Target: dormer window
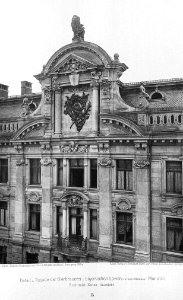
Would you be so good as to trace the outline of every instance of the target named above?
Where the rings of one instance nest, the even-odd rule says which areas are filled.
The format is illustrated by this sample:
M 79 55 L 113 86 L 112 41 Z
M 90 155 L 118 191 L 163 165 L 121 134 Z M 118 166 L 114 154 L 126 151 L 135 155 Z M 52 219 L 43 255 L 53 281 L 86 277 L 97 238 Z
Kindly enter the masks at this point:
M 157 92 L 156 92 L 152 94 L 151 99 L 155 100 L 158 99 L 162 99 L 163 97 L 161 93 Z
M 150 97 L 151 101 L 159 101 L 163 100 L 164 102 L 165 98 L 165 94 L 161 92 L 157 87 L 154 92 L 151 93 Z

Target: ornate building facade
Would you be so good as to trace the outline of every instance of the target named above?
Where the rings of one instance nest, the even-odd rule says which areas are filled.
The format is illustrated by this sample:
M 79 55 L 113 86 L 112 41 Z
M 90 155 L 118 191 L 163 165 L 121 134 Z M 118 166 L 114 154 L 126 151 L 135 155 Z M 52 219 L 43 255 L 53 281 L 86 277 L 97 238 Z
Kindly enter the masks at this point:
M 106 261 L 143 262 L 183 262 L 183 186 L 182 182 L 183 156 L 183 79 L 176 79 L 131 83 L 123 83 L 120 79 L 127 66 L 119 61 L 119 55 L 115 54 L 113 59 L 98 45 L 84 41 L 84 28 L 76 15 L 71 22 L 74 35 L 72 42 L 55 52 L 44 67 L 41 73 L 35 76 L 41 82 L 42 94 L 32 94 L 31 83 L 23 80 L 21 88 L 21 96 L 8 97 L 8 87 L 0 84 L 0 239 L 0 263 L 11 263 L 86 262 Z

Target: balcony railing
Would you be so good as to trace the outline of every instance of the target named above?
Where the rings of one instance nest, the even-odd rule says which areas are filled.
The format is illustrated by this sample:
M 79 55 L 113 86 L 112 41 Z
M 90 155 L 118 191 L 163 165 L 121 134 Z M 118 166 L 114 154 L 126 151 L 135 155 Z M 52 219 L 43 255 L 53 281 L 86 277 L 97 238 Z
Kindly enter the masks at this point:
M 58 234 L 58 249 L 62 252 L 68 254 L 85 254 L 87 253 L 88 245 L 87 238 L 84 239 L 83 236 L 81 236 L 71 235 L 64 238 L 63 238 L 61 234 Z

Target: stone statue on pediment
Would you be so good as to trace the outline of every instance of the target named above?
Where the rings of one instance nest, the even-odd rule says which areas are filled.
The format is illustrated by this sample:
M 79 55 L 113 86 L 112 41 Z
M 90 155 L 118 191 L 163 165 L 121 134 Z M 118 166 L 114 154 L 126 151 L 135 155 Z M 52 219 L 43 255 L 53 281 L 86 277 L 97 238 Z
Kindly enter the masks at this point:
M 76 15 L 74 15 L 72 19 L 71 25 L 74 35 L 73 39 L 71 39 L 75 42 L 84 41 L 84 37 L 85 31 L 84 27 L 80 22 L 80 17 L 79 17 Z

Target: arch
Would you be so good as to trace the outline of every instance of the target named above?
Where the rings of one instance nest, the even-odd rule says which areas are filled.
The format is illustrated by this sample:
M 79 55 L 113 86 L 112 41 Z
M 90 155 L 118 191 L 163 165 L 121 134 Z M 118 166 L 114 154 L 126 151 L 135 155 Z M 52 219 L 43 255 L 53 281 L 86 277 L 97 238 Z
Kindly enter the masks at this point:
M 72 53 L 77 53 L 79 56 L 79 52 L 83 52 L 87 52 L 87 56 L 90 61 L 97 60 L 94 62 L 98 65 L 102 65 L 106 66 L 112 62 L 112 60 L 105 50 L 104 50 L 96 44 L 88 42 L 82 42 L 80 43 L 72 43 L 65 46 L 61 48 L 53 54 L 49 60 L 48 61 L 44 69 L 44 74 L 45 74 L 49 73 L 52 68 L 54 68 L 58 61 L 63 57 L 63 59 L 64 59 Z M 83 57 L 83 53 L 82 53 L 82 57 Z
M 19 129 L 16 133 L 13 138 L 13 140 L 15 140 L 23 138 L 26 134 L 27 133 L 35 129 L 36 128 L 43 126 L 46 126 L 49 122 L 49 118 L 40 118 L 35 120 L 34 120 L 28 123 Z
M 89 200 L 89 198 L 83 193 L 79 191 L 68 191 L 66 192 L 61 196 L 60 200 L 66 199 L 67 202 L 70 196 L 78 196 L 82 198 L 83 200 L 83 204 L 88 204 Z
M 123 117 L 115 115 L 109 115 L 105 114 L 107 115 L 101 115 L 101 120 L 111 122 L 109 123 L 114 123 L 118 125 L 126 128 L 126 129 L 130 131 L 128 132 L 134 134 L 138 136 L 143 136 L 143 134 L 141 130 L 136 124 L 131 121 L 126 119 Z

